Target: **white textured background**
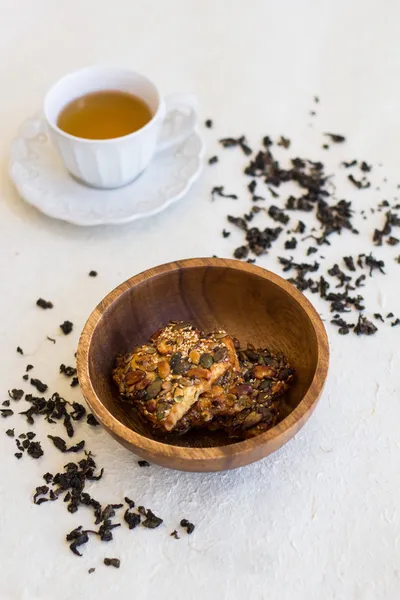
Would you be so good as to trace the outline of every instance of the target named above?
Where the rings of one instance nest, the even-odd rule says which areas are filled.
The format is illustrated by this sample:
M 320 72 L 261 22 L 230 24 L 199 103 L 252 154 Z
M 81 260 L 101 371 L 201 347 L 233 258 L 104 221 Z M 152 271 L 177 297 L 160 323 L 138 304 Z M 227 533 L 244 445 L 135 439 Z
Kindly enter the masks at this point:
M 79 389 L 72 390 L 57 374 L 60 362 L 72 363 L 80 329 L 93 306 L 116 284 L 145 268 L 177 258 L 207 255 L 230 256 L 241 237 L 238 232 L 225 241 L 220 235 L 227 211 L 239 215 L 250 208 L 244 180 L 238 174 L 244 160 L 239 151 L 225 152 L 218 168 L 208 168 L 185 200 L 158 217 L 128 226 L 82 230 L 44 218 L 19 200 L 5 174 L 8 146 L 22 120 L 36 111 L 47 88 L 63 73 L 94 63 L 107 63 L 136 68 L 157 80 L 164 91 L 195 91 L 202 106 L 201 118 L 213 117 L 216 129 L 205 132 L 209 156 L 215 152 L 217 137 L 246 133 L 254 146 L 263 134 L 286 135 L 293 140 L 290 156 L 324 157 L 334 173 L 340 160 L 357 158 L 385 165 L 374 169 L 370 179 L 382 189 L 358 192 L 340 177 L 340 193 L 360 209 L 393 197 L 400 178 L 400 47 L 399 36 L 400 4 L 394 0 L 247 0 L 112 0 L 0 0 L 0 156 L 2 160 L 0 210 L 0 380 L 3 400 L 9 387 L 19 386 L 26 363 L 35 364 L 34 374 L 71 399 L 80 400 Z M 0 420 L 0 600 L 135 599 L 220 599 L 394 600 L 400 597 L 400 438 L 399 329 L 383 326 L 374 338 L 340 337 L 329 324 L 332 358 L 329 381 L 319 406 L 309 424 L 283 449 L 262 462 L 234 472 L 198 475 L 167 471 L 157 467 L 139 469 L 135 458 L 100 430 L 77 429 L 106 470 L 103 481 L 92 486 L 94 496 L 105 502 L 116 502 L 126 494 L 163 516 L 166 525 L 154 531 L 117 529 L 113 543 L 88 543 L 82 559 L 71 555 L 64 541 L 64 534 L 80 523 L 90 524 L 90 512 L 67 513 L 61 502 L 34 507 L 29 496 L 47 469 L 53 472 L 67 461 L 51 445 L 39 420 L 35 427 L 46 454 L 40 461 L 14 459 L 14 443 L 2 431 L 15 426 L 18 433 L 29 429 L 21 417 Z M 377 274 L 363 291 L 371 311 L 400 313 L 400 267 L 392 259 L 400 250 L 381 248 L 375 253 L 387 261 L 387 277 Z M 323 251 L 330 265 L 344 254 L 368 251 L 372 229 L 383 225 L 378 213 L 372 220 L 360 222 L 361 236 L 345 235 Z M 348 135 L 348 144 L 323 153 L 321 132 L 328 130 Z M 227 199 L 210 204 L 209 189 L 220 184 L 242 196 L 237 206 Z M 167 536 L 185 516 L 197 525 L 195 533 L 177 541 Z M 276 256 L 282 253 L 282 239 L 272 253 L 257 262 L 279 272 Z M 67 319 L 74 321 L 74 333 L 67 337 L 58 334 L 58 324 Z M 120 571 L 102 566 L 104 555 L 121 557 Z M 34 306 L 39 295 L 54 302 L 54 310 L 44 312 Z M 314 120 L 308 116 L 314 93 L 321 97 Z M 26 351 L 25 359 L 14 352 L 18 344 Z M 302 244 L 295 255 L 301 259 L 308 244 Z M 99 270 L 97 279 L 87 278 L 89 269 Z M 46 334 L 58 338 L 55 346 L 46 340 Z M 328 305 L 316 304 L 326 318 Z M 86 574 L 90 566 L 98 567 L 93 575 Z

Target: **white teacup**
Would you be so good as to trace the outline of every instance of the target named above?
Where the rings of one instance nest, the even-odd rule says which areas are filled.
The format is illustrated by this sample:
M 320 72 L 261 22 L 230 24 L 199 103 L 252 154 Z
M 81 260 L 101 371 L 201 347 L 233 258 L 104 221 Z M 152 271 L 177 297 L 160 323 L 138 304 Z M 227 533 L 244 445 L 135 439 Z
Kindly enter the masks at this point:
M 44 99 L 44 112 L 50 136 L 59 153 L 66 168 L 72 175 L 90 186 L 98 188 L 115 188 L 123 186 L 131 182 L 143 172 L 157 152 L 165 150 L 184 141 L 193 130 L 196 124 L 196 101 L 194 96 L 185 94 L 173 94 L 163 99 L 156 86 L 147 78 L 133 71 L 109 67 L 89 67 L 61 78 L 49 91 Z M 116 90 L 134 94 L 146 102 L 153 115 L 150 121 L 142 128 L 128 135 L 110 139 L 94 140 L 76 137 L 65 132 L 57 126 L 57 120 L 60 113 L 67 104 L 76 98 L 100 90 Z M 180 118 L 173 121 L 173 126 L 168 126 L 168 115 L 177 110 L 181 112 Z

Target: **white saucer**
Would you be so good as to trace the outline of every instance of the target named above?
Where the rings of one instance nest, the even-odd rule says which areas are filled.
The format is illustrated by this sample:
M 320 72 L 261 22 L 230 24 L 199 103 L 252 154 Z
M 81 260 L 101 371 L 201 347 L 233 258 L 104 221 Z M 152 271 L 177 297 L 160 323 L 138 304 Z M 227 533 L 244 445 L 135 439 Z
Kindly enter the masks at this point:
M 82 226 L 91 226 L 103 224 L 122 224 L 159 213 L 170 205 L 184 196 L 199 175 L 203 165 L 204 144 L 197 130 L 180 146 L 165 154 L 157 156 L 143 174 L 135 181 L 129 185 L 115 190 L 98 190 L 90 188 L 73 179 L 64 168 L 58 155 L 48 139 L 42 115 L 37 115 L 23 122 L 18 136 L 12 144 L 9 165 L 9 174 L 22 198 L 37 209 L 48 216 Z

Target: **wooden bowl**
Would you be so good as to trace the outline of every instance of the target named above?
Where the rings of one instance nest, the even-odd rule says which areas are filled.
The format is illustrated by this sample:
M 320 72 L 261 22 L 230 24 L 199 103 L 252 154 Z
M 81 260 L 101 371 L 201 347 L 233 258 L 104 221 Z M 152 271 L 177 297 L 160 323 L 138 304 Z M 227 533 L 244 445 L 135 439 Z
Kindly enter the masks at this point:
M 115 439 L 141 457 L 166 467 L 188 471 L 216 471 L 240 467 L 265 457 L 285 444 L 304 424 L 310 416 L 321 394 L 327 375 L 329 359 L 329 350 L 326 332 L 318 314 L 303 294 L 282 278 L 262 268 L 238 261 L 212 258 L 179 261 L 152 268 L 124 282 L 106 296 L 89 317 L 80 338 L 77 363 L 80 385 L 87 403 L 98 420 Z M 195 431 L 159 441 L 131 407 L 119 399 L 111 375 L 116 355 L 130 351 L 134 346 L 144 343 L 156 329 L 167 324 L 171 320 L 190 321 L 206 331 L 220 326 L 239 339 L 242 345 L 249 343 L 283 352 L 297 371 L 296 381 L 287 398 L 287 416 L 270 430 L 251 439 L 234 443 L 222 434 Z

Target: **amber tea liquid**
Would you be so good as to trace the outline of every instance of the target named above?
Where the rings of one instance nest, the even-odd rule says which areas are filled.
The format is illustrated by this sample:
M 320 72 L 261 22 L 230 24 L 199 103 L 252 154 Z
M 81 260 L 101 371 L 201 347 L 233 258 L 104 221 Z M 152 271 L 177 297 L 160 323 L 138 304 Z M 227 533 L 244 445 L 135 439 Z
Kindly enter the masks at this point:
M 96 140 L 116 138 L 130 134 L 140 129 L 150 121 L 152 117 L 150 109 L 143 99 L 128 93 L 114 90 L 105 90 L 90 93 L 75 99 L 66 105 L 58 116 L 57 125 L 63 131 L 76 137 Z

